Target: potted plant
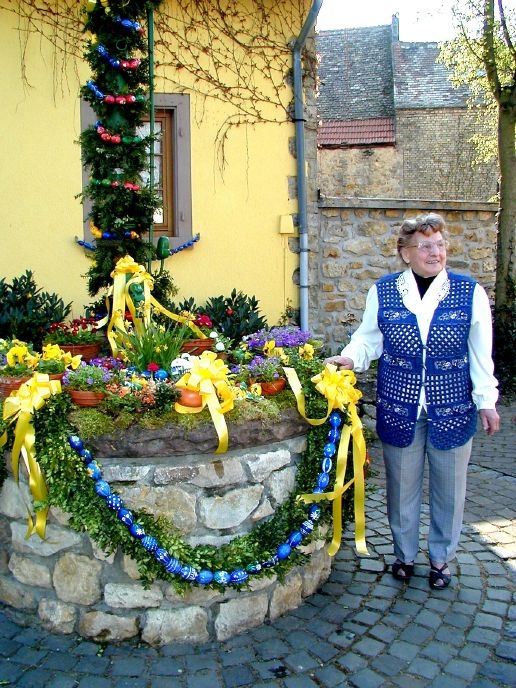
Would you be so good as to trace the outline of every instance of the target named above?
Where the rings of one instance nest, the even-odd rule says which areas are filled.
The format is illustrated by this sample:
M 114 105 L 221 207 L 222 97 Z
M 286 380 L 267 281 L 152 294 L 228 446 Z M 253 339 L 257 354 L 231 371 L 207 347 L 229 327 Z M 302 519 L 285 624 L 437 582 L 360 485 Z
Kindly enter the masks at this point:
M 60 378 L 68 367 L 77 368 L 81 360 L 80 356 L 73 357 L 70 353 L 63 350 L 57 345 L 44 345 L 41 353 L 35 352 L 28 343 L 18 340 L 0 340 L 0 396 L 7 396 L 35 373 L 44 373 L 54 378 Z
M 259 385 L 260 389 L 253 388 L 258 392 L 265 396 L 270 396 L 276 394 L 284 389 L 286 385 L 286 380 L 282 371 L 283 361 L 277 356 L 268 356 L 257 354 L 247 363 L 241 364 L 232 369 L 236 381 L 245 383 L 252 390 L 254 385 Z
M 105 367 L 102 363 L 102 359 L 98 359 L 94 364 L 90 363 L 82 362 L 75 370 L 69 369 L 64 373 L 62 380 L 63 387 L 70 395 L 74 403 L 81 406 L 97 406 L 104 398 L 106 393 L 107 385 L 112 381 L 116 374 L 116 370 Z
M 125 364 L 139 372 L 147 372 L 151 374 L 163 371 L 170 375 L 171 363 L 180 355 L 183 344 L 188 337 L 189 327 L 183 324 L 177 324 L 168 327 L 152 322 L 142 331 L 138 331 L 134 326 L 130 326 L 126 331 L 119 330 L 114 333 L 115 340 L 118 350 L 118 354 Z
M 67 321 L 55 322 L 51 324 L 45 337 L 44 343 L 58 344 L 63 350 L 68 351 L 73 355 L 81 355 L 83 360 L 87 361 L 98 356 L 102 342 L 98 328 L 98 322 L 93 318 L 82 317 Z

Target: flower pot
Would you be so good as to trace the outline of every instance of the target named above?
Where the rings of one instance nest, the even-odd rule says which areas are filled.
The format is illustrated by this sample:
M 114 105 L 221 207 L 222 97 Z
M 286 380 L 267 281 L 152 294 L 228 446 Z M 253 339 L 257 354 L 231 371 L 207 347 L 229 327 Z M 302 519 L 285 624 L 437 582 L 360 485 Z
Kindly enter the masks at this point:
M 106 395 L 102 392 L 98 392 L 86 390 L 81 390 L 67 389 L 67 393 L 68 392 L 74 404 L 84 407 L 91 407 L 98 406 Z
M 58 344 L 63 351 L 71 353 L 73 356 L 80 355 L 85 362 L 89 362 L 91 359 L 95 358 L 99 355 L 100 349 L 100 343 L 94 342 L 95 343 L 81 344 Z
M 268 382 L 259 382 L 263 396 L 272 396 L 280 392 L 285 389 L 286 383 L 286 378 L 280 378 L 276 380 Z
M 198 408 L 202 406 L 202 397 L 199 391 L 195 390 L 188 389 L 182 388 L 178 388 L 181 393 L 178 403 L 183 406 L 194 408 Z
M 212 350 L 213 346 L 213 340 L 209 337 L 205 339 L 194 339 L 186 340 L 181 347 L 181 353 L 188 353 L 191 355 L 200 356 L 203 352 L 208 350 Z
M 31 376 L 2 376 L 0 379 L 0 397 L 8 397 L 13 391 L 17 391 L 21 385 L 29 380 Z

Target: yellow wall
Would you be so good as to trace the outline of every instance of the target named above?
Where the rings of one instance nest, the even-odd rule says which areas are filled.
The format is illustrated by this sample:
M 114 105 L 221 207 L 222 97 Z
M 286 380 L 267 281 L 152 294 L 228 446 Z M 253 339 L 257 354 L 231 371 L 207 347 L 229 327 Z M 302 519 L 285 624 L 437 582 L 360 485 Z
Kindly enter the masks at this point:
M 65 77 L 53 69 L 53 48 L 44 40 L 31 36 L 23 61 L 15 16 L 0 9 L 0 40 L 3 56 L 1 63 L 3 91 L 2 125 L 3 129 L 0 174 L 0 204 L 3 222 L 0 234 L 0 276 L 11 278 L 31 268 L 39 286 L 74 302 L 74 314 L 79 314 L 91 299 L 87 296 L 84 275 L 90 263 L 84 250 L 74 243 L 75 234 L 82 239 L 82 206 L 74 196 L 81 191 L 80 149 L 76 141 L 80 132 L 78 88 L 89 76 L 87 63 L 70 61 Z M 233 288 L 257 297 L 270 324 L 274 324 L 284 310 L 288 299 L 297 305 L 297 290 L 291 279 L 298 262 L 297 257 L 287 249 L 288 236 L 279 233 L 281 216 L 297 212 L 297 201 L 288 197 L 288 178 L 296 175 L 295 161 L 289 150 L 289 139 L 295 135 L 292 123 L 265 123 L 243 125 L 229 130 L 224 149 L 225 169 L 220 172 L 220 152 L 215 143 L 221 124 L 232 111 L 231 106 L 220 101 L 198 96 L 191 91 L 193 229 L 202 235 L 194 247 L 168 258 L 166 264 L 179 290 L 178 299 L 194 297 L 199 304 L 212 295 L 228 295 Z M 156 91 L 175 90 L 168 84 L 185 76 L 157 71 Z M 286 86 L 282 96 L 287 104 L 293 95 Z M 22 81 L 22 62 L 26 70 L 27 86 Z M 270 114 L 279 119 L 277 108 L 272 108 Z M 307 13 L 298 19 L 298 31 Z M 182 90 L 188 92 L 187 77 Z M 253 78 L 264 79 L 258 72 Z M 305 13 L 311 3 L 306 0 Z

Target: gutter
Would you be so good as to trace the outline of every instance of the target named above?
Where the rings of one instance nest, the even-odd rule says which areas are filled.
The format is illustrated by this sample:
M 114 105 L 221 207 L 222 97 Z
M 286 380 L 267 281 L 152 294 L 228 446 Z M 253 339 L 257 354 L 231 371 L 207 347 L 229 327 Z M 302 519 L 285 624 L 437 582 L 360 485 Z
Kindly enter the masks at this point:
M 298 212 L 299 222 L 299 260 L 300 278 L 299 282 L 300 326 L 302 330 L 308 330 L 308 291 L 309 287 L 308 278 L 308 239 L 306 166 L 304 117 L 302 65 L 302 54 L 308 35 L 314 28 L 323 0 L 313 0 L 312 6 L 299 35 L 295 41 L 292 49 L 293 57 L 294 93 L 295 112 L 294 117 L 296 140 L 297 179 Z

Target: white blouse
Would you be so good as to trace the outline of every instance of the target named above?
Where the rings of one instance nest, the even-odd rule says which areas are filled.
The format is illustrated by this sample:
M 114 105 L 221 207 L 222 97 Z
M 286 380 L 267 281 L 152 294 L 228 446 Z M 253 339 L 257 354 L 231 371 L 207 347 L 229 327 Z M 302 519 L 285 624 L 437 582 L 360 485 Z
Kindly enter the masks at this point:
M 472 396 L 477 409 L 494 409 L 498 398 L 497 381 L 493 374 L 494 368 L 492 357 L 492 324 L 490 304 L 486 292 L 480 285 L 476 284 L 473 295 L 471 326 L 468 341 L 470 372 L 473 387 Z M 342 350 L 341 355 L 353 359 L 355 372 L 362 372 L 368 369 L 372 361 L 380 357 L 383 350 L 383 336 L 378 326 L 378 297 L 376 285 L 372 285 L 368 293 L 362 322 L 352 336 L 350 343 Z M 405 307 L 416 315 L 418 326 L 423 344 L 426 344 L 431 321 L 438 304 L 448 294 L 449 283 L 447 271 L 443 269 L 431 283 L 425 295 L 421 299 L 416 281 L 410 268 L 400 275 L 398 284 Z M 425 405 L 423 388 L 419 408 Z M 423 356 L 427 355 L 424 348 Z

